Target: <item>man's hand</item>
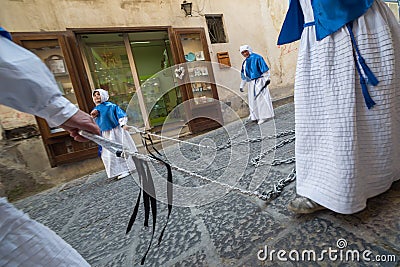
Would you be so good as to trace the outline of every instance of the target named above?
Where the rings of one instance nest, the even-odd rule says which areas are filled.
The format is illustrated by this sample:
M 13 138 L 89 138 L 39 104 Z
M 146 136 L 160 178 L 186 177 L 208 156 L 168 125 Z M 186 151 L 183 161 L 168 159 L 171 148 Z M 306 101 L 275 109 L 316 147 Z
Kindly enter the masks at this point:
M 241 91 L 239 92 L 244 92 L 243 88 L 238 89 Z
M 93 118 L 96 118 L 99 114 L 98 110 L 95 109 L 90 112 L 90 116 Z
M 94 134 L 100 135 L 100 130 L 99 128 L 90 115 L 80 110 L 76 113 L 69 119 L 60 126 L 69 132 L 71 137 L 75 140 L 80 142 L 84 142 L 88 141 L 88 140 L 80 135 L 79 135 L 78 131 L 80 130 L 84 130 Z

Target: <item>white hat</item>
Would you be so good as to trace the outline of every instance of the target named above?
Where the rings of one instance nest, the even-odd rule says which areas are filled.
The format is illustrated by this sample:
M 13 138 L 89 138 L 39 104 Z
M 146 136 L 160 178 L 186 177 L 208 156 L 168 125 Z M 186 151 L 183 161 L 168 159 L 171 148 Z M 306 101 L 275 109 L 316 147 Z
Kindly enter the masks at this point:
M 240 46 L 240 53 L 244 52 L 242 51 L 247 51 L 251 54 L 253 52 L 251 47 L 248 45 L 244 45 Z
M 95 92 L 99 92 L 99 93 L 101 97 L 101 103 L 105 102 L 109 99 L 109 95 L 107 91 L 103 89 L 95 89 L 94 91 L 93 89 L 92 96 Z

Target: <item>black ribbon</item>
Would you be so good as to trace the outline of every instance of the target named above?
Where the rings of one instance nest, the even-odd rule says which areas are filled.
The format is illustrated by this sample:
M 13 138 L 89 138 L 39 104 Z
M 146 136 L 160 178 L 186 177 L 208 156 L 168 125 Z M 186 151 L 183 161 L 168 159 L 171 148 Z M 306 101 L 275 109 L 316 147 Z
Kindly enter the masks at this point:
M 141 193 L 143 190 L 143 200 L 145 216 L 144 224 L 147 228 L 150 214 L 150 208 L 152 215 L 152 234 L 150 242 L 148 247 L 144 255 L 141 260 L 141 265 L 143 265 L 151 246 L 154 235 L 156 225 L 157 211 L 157 206 L 155 190 L 154 184 L 148 163 L 143 160 L 133 157 L 134 162 L 137 169 L 138 174 L 141 187 L 135 206 L 127 227 L 126 234 L 128 234 L 132 228 L 137 216 L 140 202 Z
M 158 241 L 158 245 L 161 243 L 165 230 L 169 220 L 172 209 L 173 195 L 173 187 L 172 170 L 170 164 L 158 157 L 149 149 L 149 144 L 145 141 L 149 141 L 151 145 L 151 147 L 159 156 L 163 156 L 162 155 L 154 146 L 154 144 L 150 136 L 142 133 L 141 135 L 143 144 L 145 147 L 147 151 L 151 156 L 153 158 L 161 162 L 166 166 L 167 170 L 167 197 L 168 209 L 167 220 L 162 230 Z
M 134 162 L 139 175 L 140 191 L 126 230 L 126 235 L 130 232 L 137 216 L 140 202 L 141 193 L 143 190 L 143 202 L 145 215 L 144 226 L 148 226 L 148 222 L 151 208 L 153 223 L 152 228 L 152 234 L 149 246 L 141 260 L 141 265 L 143 265 L 151 246 L 153 239 L 156 225 L 157 209 L 157 204 L 154 183 L 148 164 L 146 161 L 133 157 Z M 142 138 L 142 142 L 148 152 L 152 158 L 164 164 L 167 169 L 167 191 L 168 211 L 167 220 L 162 230 L 158 241 L 158 245 L 160 244 L 170 217 L 172 209 L 173 194 L 172 175 L 171 165 L 160 158 L 154 155 L 150 150 L 147 141 L 149 141 L 153 150 L 159 155 L 162 156 L 160 152 L 155 147 L 149 135 L 141 134 Z
M 255 93 L 256 89 L 256 84 L 259 79 L 260 78 L 257 78 L 254 84 L 254 99 L 258 99 L 257 98 L 267 87 L 270 84 L 270 80 L 267 80 L 260 90 L 258 94 Z M 262 77 L 261 78 L 262 80 Z

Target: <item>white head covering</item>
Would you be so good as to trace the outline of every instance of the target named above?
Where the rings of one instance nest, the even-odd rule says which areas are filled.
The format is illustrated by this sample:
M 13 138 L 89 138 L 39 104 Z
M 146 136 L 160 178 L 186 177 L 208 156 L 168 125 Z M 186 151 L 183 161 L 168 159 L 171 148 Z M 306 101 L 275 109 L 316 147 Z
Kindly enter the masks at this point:
M 109 95 L 107 91 L 103 89 L 97 89 L 93 90 L 92 96 L 95 92 L 99 92 L 99 93 L 101 97 L 101 103 L 105 102 L 109 99 Z
M 250 54 L 254 51 L 252 49 L 249 45 L 244 45 L 240 46 L 240 53 L 242 53 L 242 52 L 247 50 Z

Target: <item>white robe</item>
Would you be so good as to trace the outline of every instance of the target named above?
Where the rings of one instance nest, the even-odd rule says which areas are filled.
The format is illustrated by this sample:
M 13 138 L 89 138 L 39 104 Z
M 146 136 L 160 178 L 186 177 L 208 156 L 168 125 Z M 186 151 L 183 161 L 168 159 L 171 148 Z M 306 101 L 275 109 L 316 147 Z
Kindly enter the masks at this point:
M 362 56 L 380 82 L 376 87 L 368 85 L 369 92 L 376 105 L 371 109 L 366 108 L 353 56 L 353 50 L 347 28 L 343 27 L 336 32 L 320 41 L 316 41 L 314 26 L 306 27 L 303 32 L 300 43 L 295 84 L 295 114 L 297 193 L 310 199 L 338 213 L 350 214 L 363 210 L 366 206 L 367 199 L 382 193 L 389 189 L 394 181 L 400 178 L 400 45 L 400 31 L 399 24 L 387 6 L 379 0 L 363 15 L 354 21 L 353 31 Z M 306 23 L 314 20 L 310 0 L 300 0 Z
M 268 86 L 260 92 L 260 90 L 265 84 L 269 78 L 269 72 L 265 72 L 260 78 L 252 80 L 248 83 L 248 102 L 250 114 L 249 118 L 253 121 L 258 120 L 265 120 L 274 117 L 274 112 L 271 98 Z M 246 83 L 243 79 L 239 88 L 243 88 Z
M 54 232 L 42 224 L 31 219 L 24 213 L 16 209 L 3 198 L 0 198 L 0 266 L 76 266 L 83 267 L 90 266 L 82 257 L 81 255 Z
M 122 157 L 118 157 L 113 153 L 104 148 L 103 147 L 101 157 L 108 177 L 111 178 L 118 176 L 125 172 L 135 170 L 135 166 L 132 157 L 129 157 L 126 159 Z M 133 140 L 128 131 L 124 130 L 121 126 L 118 126 L 113 129 L 106 131 L 102 131 L 102 136 L 110 140 L 124 145 L 127 150 L 133 152 L 137 152 L 136 146 Z M 127 121 L 127 117 L 123 117 L 119 121 L 121 125 L 125 125 Z

